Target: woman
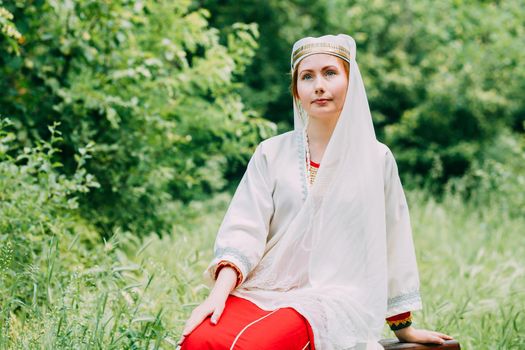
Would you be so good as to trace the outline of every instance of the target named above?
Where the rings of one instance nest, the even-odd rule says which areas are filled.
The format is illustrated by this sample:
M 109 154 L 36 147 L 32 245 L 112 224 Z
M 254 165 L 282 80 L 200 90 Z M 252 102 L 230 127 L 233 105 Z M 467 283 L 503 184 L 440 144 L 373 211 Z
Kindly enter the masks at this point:
M 182 349 L 381 349 L 378 341 L 386 316 L 400 339 L 405 341 L 441 343 L 450 337 L 440 333 L 412 328 L 410 324 L 410 311 L 420 309 L 419 282 L 407 206 L 394 159 L 389 149 L 376 140 L 364 87 L 356 61 L 355 41 L 346 35 L 307 37 L 294 44 L 291 61 L 294 102 L 294 130 L 264 141 L 258 146 L 239 185 L 217 235 L 214 258 L 206 274 L 217 280 L 208 298 L 194 310 L 183 331 Z

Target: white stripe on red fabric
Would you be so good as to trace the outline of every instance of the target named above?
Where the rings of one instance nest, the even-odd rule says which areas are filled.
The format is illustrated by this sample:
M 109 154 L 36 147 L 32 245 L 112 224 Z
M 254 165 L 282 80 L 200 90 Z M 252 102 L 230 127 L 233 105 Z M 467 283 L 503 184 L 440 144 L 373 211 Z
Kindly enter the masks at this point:
M 242 334 L 244 332 L 251 326 L 256 323 L 271 315 L 280 309 L 277 309 L 266 315 L 252 322 L 243 328 L 236 337 L 233 342 L 230 348 L 230 350 L 233 350 L 235 345 Z

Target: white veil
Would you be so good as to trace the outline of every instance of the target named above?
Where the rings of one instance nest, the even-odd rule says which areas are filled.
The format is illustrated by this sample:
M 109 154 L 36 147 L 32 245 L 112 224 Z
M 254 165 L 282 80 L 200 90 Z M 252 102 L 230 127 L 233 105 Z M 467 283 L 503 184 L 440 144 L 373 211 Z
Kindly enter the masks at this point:
M 352 37 L 345 35 L 301 39 L 294 46 L 294 52 L 301 47 L 313 43 L 329 43 L 344 47 L 350 52 L 349 84 L 343 109 L 325 152 L 315 181 L 310 190 L 308 200 L 316 202 L 317 212 L 308 214 L 316 217 L 314 237 L 309 266 L 309 281 L 312 287 L 334 286 L 342 286 L 352 291 L 351 297 L 366 312 L 360 316 L 366 318 L 363 323 L 368 329 L 356 333 L 357 341 L 369 341 L 378 336 L 384 324 L 387 295 L 386 241 L 384 186 L 382 166 L 384 161 L 379 151 L 365 89 L 356 60 L 356 45 Z M 296 101 L 294 98 L 294 128 L 301 131 L 305 126 Z M 299 61 L 295 60 L 293 68 L 297 67 Z

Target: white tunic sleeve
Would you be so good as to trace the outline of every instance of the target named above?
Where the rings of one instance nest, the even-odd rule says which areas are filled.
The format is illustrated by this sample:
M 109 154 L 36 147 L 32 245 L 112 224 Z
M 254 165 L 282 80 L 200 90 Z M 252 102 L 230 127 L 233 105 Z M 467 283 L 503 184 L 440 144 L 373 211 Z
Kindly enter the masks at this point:
M 221 261 L 229 261 L 239 268 L 242 273 L 243 282 L 249 273 L 258 263 L 263 255 L 268 235 L 270 222 L 274 211 L 271 183 L 269 175 L 268 165 L 260 144 L 255 151 L 239 184 L 217 234 L 214 250 L 214 258 L 206 270 L 205 275 L 213 280 L 216 274 L 217 264 Z
M 391 152 L 387 147 L 385 158 L 385 200 L 387 247 L 388 279 L 388 302 L 387 317 L 410 311 L 419 310 L 422 306 L 419 290 L 419 278 L 410 222 L 409 211 L 404 193 L 398 173 L 397 165 Z

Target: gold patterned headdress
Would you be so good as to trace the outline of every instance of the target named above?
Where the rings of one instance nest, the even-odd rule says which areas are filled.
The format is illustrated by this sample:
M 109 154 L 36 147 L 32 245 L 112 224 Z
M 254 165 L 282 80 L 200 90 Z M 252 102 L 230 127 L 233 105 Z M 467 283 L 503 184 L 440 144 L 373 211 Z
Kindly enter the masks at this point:
M 330 35 L 326 35 L 318 38 L 307 37 L 300 40 L 295 43 L 292 51 L 291 62 L 291 68 L 293 72 L 299 62 L 310 55 L 322 53 L 336 56 L 348 62 L 349 62 L 352 57 L 351 48 L 348 47 L 348 42 L 344 41 L 341 35 L 336 36 Z

